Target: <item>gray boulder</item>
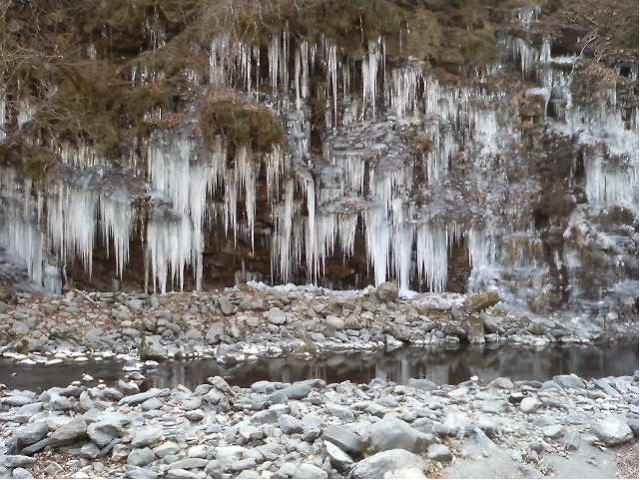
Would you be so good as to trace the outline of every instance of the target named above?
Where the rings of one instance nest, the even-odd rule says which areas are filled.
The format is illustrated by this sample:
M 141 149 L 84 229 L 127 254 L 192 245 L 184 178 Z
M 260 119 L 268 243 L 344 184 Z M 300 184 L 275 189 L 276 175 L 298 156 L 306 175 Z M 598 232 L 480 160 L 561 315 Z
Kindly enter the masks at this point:
M 101 417 L 98 421 L 91 424 L 87 429 L 87 433 L 90 439 L 99 446 L 103 447 L 109 444 L 116 438 L 121 438 L 126 434 L 125 426 L 130 422 L 126 415 L 114 413 L 107 413 Z
M 389 417 L 375 423 L 368 431 L 369 451 L 375 453 L 388 450 L 399 449 L 406 450 L 415 453 L 425 451 L 432 440 L 432 438 L 410 426 L 410 425 L 396 417 Z
M 330 461 L 331 465 L 335 468 L 340 471 L 344 470 L 353 464 L 353 459 L 345 452 L 337 446 L 330 442 L 324 440 L 323 444 L 325 452 Z
M 362 460 L 354 465 L 349 474 L 350 478 L 366 479 L 400 478 L 410 476 L 405 473 L 412 472 L 412 478 L 424 478 L 422 473 L 426 467 L 426 462 L 419 456 L 405 450 L 399 449 L 394 449 L 381 452 Z
M 287 323 L 287 318 L 286 313 L 281 310 L 280 308 L 276 307 L 272 307 L 267 313 L 267 320 L 272 324 L 277 325 L 281 325 Z
M 343 427 L 335 425 L 329 425 L 324 431 L 321 438 L 326 441 L 330 442 L 337 446 L 346 452 L 357 455 L 362 455 L 365 449 L 365 443 L 361 438 L 351 431 Z
M 394 283 L 390 282 L 384 282 L 377 287 L 375 292 L 378 299 L 384 303 L 389 303 L 393 302 L 397 300 L 399 295 L 398 288 Z
M 149 464 L 154 461 L 156 457 L 152 450 L 147 447 L 139 449 L 132 449 L 127 458 L 127 463 L 134 466 L 143 467 Z
M 298 465 L 294 473 L 293 478 L 304 479 L 324 479 L 328 478 L 328 474 L 320 468 L 312 464 L 308 463 L 303 463 Z
M 55 447 L 71 444 L 84 438 L 87 436 L 87 423 L 81 419 L 74 419 L 64 424 L 56 429 L 51 436 L 51 445 Z
M 611 415 L 591 425 L 591 432 L 595 434 L 598 438 L 600 440 L 608 446 L 618 445 L 627 442 L 633 438 L 633 433 L 625 418 L 619 415 Z
M 167 359 L 168 353 L 167 349 L 161 342 L 162 337 L 158 335 L 153 335 L 145 337 L 143 336 L 140 342 L 139 351 L 139 356 L 142 361 L 152 360 L 161 362 Z
M 46 436 L 49 430 L 46 422 L 42 421 L 28 424 L 15 430 L 15 436 L 17 448 L 20 449 L 38 442 Z
M 218 322 L 211 325 L 207 332 L 206 337 L 206 342 L 211 345 L 215 344 L 220 343 L 221 339 L 224 334 L 224 326 L 222 322 Z
M 564 388 L 585 389 L 585 385 L 584 381 L 578 376 L 574 374 L 569 374 L 567 375 L 558 375 L 553 377 L 553 381 Z
M 427 453 L 429 459 L 438 461 L 443 462 L 449 461 L 453 458 L 451 451 L 446 445 L 442 444 L 434 444 L 429 446 Z
M 162 432 L 160 428 L 151 426 L 149 427 L 142 428 L 136 431 L 131 443 L 132 447 L 137 448 L 149 446 L 153 445 L 160 441 L 162 437 Z

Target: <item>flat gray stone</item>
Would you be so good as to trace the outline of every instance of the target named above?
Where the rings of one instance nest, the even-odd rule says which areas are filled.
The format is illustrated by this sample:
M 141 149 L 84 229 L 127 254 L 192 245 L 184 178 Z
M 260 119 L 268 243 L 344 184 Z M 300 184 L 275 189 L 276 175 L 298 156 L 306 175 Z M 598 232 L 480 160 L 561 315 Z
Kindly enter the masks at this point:
M 412 471 L 412 478 L 424 478 L 423 472 L 426 467 L 426 462 L 422 458 L 415 454 L 401 449 L 394 449 L 377 453 L 360 461 L 354 465 L 350 472 L 349 477 L 359 479 L 369 479 L 400 478 L 409 476 L 400 474 L 401 470 L 403 472 Z
M 84 438 L 87 436 L 87 423 L 81 419 L 74 419 L 64 424 L 56 429 L 51 436 L 51 446 L 61 446 L 71 444 Z
M 365 448 L 365 443 L 360 437 L 351 431 L 343 427 L 335 425 L 330 425 L 325 428 L 321 438 L 332 443 L 348 453 L 358 455 L 362 455 Z
M 169 393 L 168 389 L 151 388 L 147 391 L 127 396 L 118 401 L 118 406 L 125 405 L 136 405 L 144 402 L 152 398 L 165 395 Z
M 608 446 L 618 445 L 627 442 L 633 438 L 633 432 L 627 423 L 626 418 L 620 415 L 611 415 L 593 424 L 591 427 L 591 432 L 596 435 L 596 437 Z
M 127 463 L 136 466 L 143 467 L 149 464 L 154 461 L 156 457 L 152 450 L 147 447 L 139 449 L 132 449 L 127 458 Z

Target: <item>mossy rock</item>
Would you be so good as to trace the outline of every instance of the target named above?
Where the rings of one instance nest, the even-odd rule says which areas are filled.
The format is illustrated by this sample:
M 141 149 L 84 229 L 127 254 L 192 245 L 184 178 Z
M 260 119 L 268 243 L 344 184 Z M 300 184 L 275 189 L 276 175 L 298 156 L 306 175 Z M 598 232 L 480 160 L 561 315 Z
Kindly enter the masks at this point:
M 200 110 L 199 121 L 201 131 L 205 137 L 205 141 L 209 144 L 219 135 L 224 136 L 229 145 L 238 148 L 244 145 L 250 146 L 253 151 L 263 153 L 271 151 L 274 146 L 284 143 L 284 130 L 281 122 L 273 112 L 263 106 L 245 101 L 240 97 L 230 92 L 215 92 L 208 97 Z

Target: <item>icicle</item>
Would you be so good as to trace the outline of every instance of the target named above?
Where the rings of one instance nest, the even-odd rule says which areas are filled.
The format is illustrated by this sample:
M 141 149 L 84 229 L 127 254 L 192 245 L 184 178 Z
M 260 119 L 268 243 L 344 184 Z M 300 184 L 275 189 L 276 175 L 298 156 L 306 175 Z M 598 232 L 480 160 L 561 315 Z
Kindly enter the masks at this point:
M 416 246 L 417 267 L 418 277 L 421 281 L 425 281 L 430 291 L 435 292 L 441 292 L 445 290 L 447 281 L 448 271 L 448 238 L 445 229 L 435 225 L 427 224 L 421 224 L 417 231 Z
M 369 41 L 368 46 L 368 51 L 362 61 L 363 109 L 363 115 L 364 117 L 369 107 L 375 119 L 376 111 L 377 81 L 379 65 L 383 59 L 381 49 L 381 37 L 377 42 L 373 41 Z
M 122 278 L 124 266 L 128 262 L 129 256 L 129 246 L 131 237 L 133 222 L 133 216 L 130 203 L 126 200 L 122 202 L 109 197 L 100 197 L 100 214 L 103 238 L 107 254 L 109 253 L 109 243 L 112 238 L 116 262 L 116 270 L 119 278 Z

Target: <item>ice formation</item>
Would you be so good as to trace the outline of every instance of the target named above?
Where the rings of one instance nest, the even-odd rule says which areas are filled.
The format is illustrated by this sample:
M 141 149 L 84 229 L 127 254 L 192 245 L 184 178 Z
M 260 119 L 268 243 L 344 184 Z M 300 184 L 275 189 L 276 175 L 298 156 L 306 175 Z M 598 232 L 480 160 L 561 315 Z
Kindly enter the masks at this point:
M 3 176 L 3 191 L 12 191 L 14 208 L 6 209 L 0 241 L 24 258 L 35 283 L 56 282 L 50 263 L 60 266 L 79 258 L 91 275 L 92 253 L 98 238 L 114 258 L 116 276 L 124 276 L 132 242 L 142 237 L 151 289 L 162 292 L 184 288 L 190 272 L 196 290 L 202 287 L 206 272 L 204 261 L 207 233 L 219 227 L 237 247 L 240 238 L 255 249 L 260 183 L 266 183 L 266 205 L 272 225 L 270 240 L 271 282 L 285 284 L 304 272 L 307 282 L 323 283 L 328 260 L 336 256 L 348 261 L 361 253 L 376 285 L 393 278 L 403 290 L 418 288 L 439 292 L 446 289 L 452 245 L 465 242 L 471 269 L 467 289 L 507 288 L 504 277 L 525 278 L 541 267 L 541 237 L 529 224 L 492 225 L 500 217 L 517 218 L 519 206 L 508 204 L 500 211 L 482 212 L 485 222 L 477 225 L 439 217 L 419 202 L 417 192 L 430 194 L 447 189 L 453 168 L 472 170 L 469 178 L 481 186 L 489 185 L 487 178 L 505 175 L 494 167 L 513 161 L 508 151 L 520 139 L 505 98 L 476 86 L 444 86 L 419 62 L 392 63 L 386 56 L 384 37 L 367 43 L 360 59 L 346 57 L 326 38 L 314 43 L 296 40 L 285 31 L 274 35 L 263 49 L 219 34 L 210 41 L 208 82 L 211 86 L 241 89 L 248 97 L 264 99 L 286 122 L 289 148 L 277 148 L 266 154 L 254 153 L 247 144 L 229 148 L 221 136 L 207 154 L 188 132 L 154 134 L 145 145 L 146 177 L 151 189 L 152 211 L 137 236 L 137 212 L 127 197 L 86 187 L 57 183 L 38 196 L 25 186 L 18 190 L 16 177 Z M 537 7 L 526 7 L 516 11 L 524 36 L 503 38 L 507 56 L 519 65 L 530 95 L 543 95 L 546 113 L 552 101 L 563 111 L 547 122 L 556 132 L 576 136 L 581 144 L 594 147 L 585 154 L 585 193 L 593 208 L 637 204 L 637 112 L 629 125 L 615 104 L 615 90 L 601 111 L 587 111 L 572 105 L 569 67 L 576 57 L 553 57 L 550 38 L 537 45 L 528 34 L 541 12 Z M 311 75 L 322 72 L 326 103 L 327 137 L 323 138 L 322 155 L 312 155 L 309 110 Z M 90 147 L 62 145 L 57 153 L 66 164 L 80 170 L 104 166 L 104 162 Z M 410 152 L 399 131 L 411 124 L 431 144 L 423 159 Z M 132 67 L 131 82 L 144 85 L 163 73 Z M 155 46 L 161 47 L 164 33 L 149 23 L 149 36 Z M 243 265 L 236 279 L 253 278 Z M 21 111 L 23 123 L 30 116 L 27 104 Z M 195 85 L 201 79 L 187 72 Z M 488 190 L 487 197 L 505 194 Z M 161 119 L 162 111 L 149 113 Z

